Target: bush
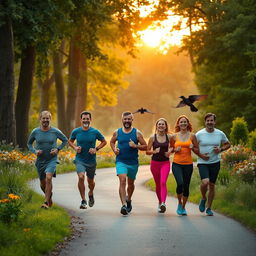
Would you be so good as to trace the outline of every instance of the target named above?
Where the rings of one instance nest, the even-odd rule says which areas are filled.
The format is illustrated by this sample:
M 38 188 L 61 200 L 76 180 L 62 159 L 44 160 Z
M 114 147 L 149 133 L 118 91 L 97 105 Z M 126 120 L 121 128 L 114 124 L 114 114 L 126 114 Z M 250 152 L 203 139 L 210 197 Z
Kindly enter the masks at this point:
M 236 145 L 238 146 L 231 146 L 230 149 L 229 149 L 223 153 L 222 154 L 222 158 L 223 164 L 227 166 L 228 167 L 232 167 L 237 163 L 247 160 L 252 156 L 254 155 L 254 152 L 252 150 L 241 145 Z
M 233 170 L 233 174 L 237 175 L 243 181 L 250 184 L 254 183 L 255 180 L 256 182 L 256 156 L 253 156 L 247 160 L 245 160 L 242 162 L 236 164 Z
M 250 133 L 249 136 L 249 147 L 254 151 L 256 151 L 256 129 Z
M 242 116 L 241 118 L 238 117 L 232 121 L 232 126 L 230 136 L 231 141 L 233 145 L 237 145 L 239 144 L 246 145 L 248 142 L 249 137 L 249 133 L 247 125 L 247 123 Z

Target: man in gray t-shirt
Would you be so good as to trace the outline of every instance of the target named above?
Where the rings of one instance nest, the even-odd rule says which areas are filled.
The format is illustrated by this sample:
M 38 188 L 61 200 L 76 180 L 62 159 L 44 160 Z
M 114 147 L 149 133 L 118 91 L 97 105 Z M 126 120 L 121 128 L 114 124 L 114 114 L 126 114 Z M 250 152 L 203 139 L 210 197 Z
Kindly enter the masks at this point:
M 43 111 L 40 115 L 40 127 L 34 129 L 30 135 L 28 139 L 27 145 L 30 151 L 37 155 L 37 159 L 35 164 L 37 168 L 38 174 L 40 181 L 40 186 L 42 190 L 45 194 L 45 201 L 41 207 L 47 209 L 52 205 L 52 178 L 55 173 L 56 169 L 57 159 L 58 152 L 67 144 L 67 137 L 58 129 L 50 126 L 51 117 L 51 113 L 48 111 Z M 58 146 L 57 145 L 57 139 L 59 139 L 63 142 Z M 36 142 L 34 147 L 32 143 Z
M 225 134 L 220 130 L 215 128 L 216 120 L 216 115 L 212 113 L 207 113 L 205 116 L 205 128 L 201 130 L 196 133 L 196 137 L 199 145 L 198 163 L 198 167 L 202 183 L 201 182 L 200 188 L 202 196 L 200 201 L 199 208 L 200 212 L 205 212 L 205 207 L 206 202 L 207 200 L 207 205 L 206 214 L 211 217 L 213 214 L 211 207 L 214 198 L 215 190 L 215 183 L 217 179 L 220 168 L 220 153 L 226 150 L 231 146 Z M 209 188 L 208 197 L 205 196 Z

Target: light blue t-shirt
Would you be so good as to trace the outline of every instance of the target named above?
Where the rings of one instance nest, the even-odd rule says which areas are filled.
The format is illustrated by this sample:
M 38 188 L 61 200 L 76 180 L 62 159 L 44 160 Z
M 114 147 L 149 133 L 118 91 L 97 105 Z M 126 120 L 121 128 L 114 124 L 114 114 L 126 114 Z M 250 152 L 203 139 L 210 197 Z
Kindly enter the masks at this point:
M 214 132 L 207 132 L 206 128 L 204 128 L 196 133 L 196 137 L 199 145 L 199 149 L 202 154 L 208 153 L 209 157 L 208 161 L 203 160 L 202 158 L 198 157 L 197 163 L 202 164 L 210 164 L 215 163 L 220 161 L 220 154 L 216 154 L 214 151 L 214 147 L 216 146 L 220 146 L 224 143 L 228 142 L 228 140 L 226 136 L 221 130 L 214 128 Z
M 77 153 L 75 159 L 79 161 L 83 162 L 87 164 L 96 164 L 96 154 L 90 154 L 89 151 L 90 148 L 95 148 L 96 142 L 96 140 L 102 141 L 104 140 L 104 136 L 100 133 L 100 131 L 96 129 L 91 127 L 87 130 L 85 130 L 81 127 L 78 127 L 73 130 L 70 136 L 71 141 L 72 140 L 76 140 L 76 144 L 82 148 L 81 153 Z
M 33 130 L 30 135 L 28 139 L 27 145 L 30 151 L 34 153 L 38 150 L 43 150 L 42 154 L 37 157 L 37 161 L 38 161 L 42 162 L 51 160 L 55 157 L 57 160 L 57 155 L 51 155 L 50 152 L 52 149 L 57 148 L 60 150 L 66 145 L 68 140 L 67 138 L 59 129 L 52 127 L 47 131 L 44 131 L 39 127 Z M 58 146 L 57 145 L 57 139 L 59 139 L 63 142 Z M 35 147 L 33 147 L 34 140 L 36 143 Z

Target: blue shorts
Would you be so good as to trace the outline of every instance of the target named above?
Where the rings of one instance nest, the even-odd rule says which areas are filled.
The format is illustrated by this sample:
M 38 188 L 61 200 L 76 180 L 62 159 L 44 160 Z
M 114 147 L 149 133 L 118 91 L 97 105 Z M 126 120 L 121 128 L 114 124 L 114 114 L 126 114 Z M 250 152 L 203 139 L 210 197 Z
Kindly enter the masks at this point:
M 116 171 L 117 175 L 123 174 L 127 174 L 127 176 L 131 179 L 135 180 L 136 178 L 136 177 L 138 170 L 138 164 L 134 165 L 128 165 L 121 162 L 116 162 Z
M 220 168 L 220 162 L 216 162 L 218 163 L 206 164 L 199 164 L 197 165 L 199 170 L 199 173 L 202 181 L 204 179 L 209 179 L 210 182 L 215 184 L 215 183 L 217 179 Z
M 75 166 L 76 164 L 76 169 L 77 173 L 81 173 L 81 172 L 85 173 L 86 172 L 87 177 L 91 179 L 95 179 L 94 178 L 96 171 L 96 164 L 87 164 L 83 162 L 78 160 L 74 160 Z
M 36 161 L 35 165 L 37 169 L 38 175 L 40 180 L 44 180 L 46 177 L 46 173 L 52 173 L 54 178 L 55 176 L 56 178 L 56 166 L 59 162 L 57 161 L 59 160 L 53 159 L 47 162 Z

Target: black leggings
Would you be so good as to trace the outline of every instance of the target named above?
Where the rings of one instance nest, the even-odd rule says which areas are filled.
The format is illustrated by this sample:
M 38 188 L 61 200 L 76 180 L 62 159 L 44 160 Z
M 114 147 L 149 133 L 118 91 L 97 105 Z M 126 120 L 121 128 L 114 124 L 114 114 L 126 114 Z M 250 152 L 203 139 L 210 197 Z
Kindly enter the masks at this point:
M 188 197 L 189 195 L 189 187 L 191 178 L 193 171 L 193 164 L 185 165 L 178 164 L 173 162 L 172 165 L 172 171 L 174 175 L 177 184 L 176 193 L 179 194 L 183 194 L 184 197 Z

